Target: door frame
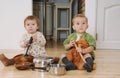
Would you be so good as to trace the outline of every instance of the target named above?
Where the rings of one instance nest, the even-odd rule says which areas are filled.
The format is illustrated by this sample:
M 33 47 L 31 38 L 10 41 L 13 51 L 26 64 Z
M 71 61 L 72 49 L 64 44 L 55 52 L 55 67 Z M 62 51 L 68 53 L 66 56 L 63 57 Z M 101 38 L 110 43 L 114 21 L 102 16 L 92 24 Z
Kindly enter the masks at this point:
M 95 39 L 97 39 L 96 36 L 97 29 L 96 31 L 97 27 L 97 0 L 85 0 L 85 15 L 87 16 L 88 20 L 89 27 L 88 28 L 87 32 L 91 34 Z

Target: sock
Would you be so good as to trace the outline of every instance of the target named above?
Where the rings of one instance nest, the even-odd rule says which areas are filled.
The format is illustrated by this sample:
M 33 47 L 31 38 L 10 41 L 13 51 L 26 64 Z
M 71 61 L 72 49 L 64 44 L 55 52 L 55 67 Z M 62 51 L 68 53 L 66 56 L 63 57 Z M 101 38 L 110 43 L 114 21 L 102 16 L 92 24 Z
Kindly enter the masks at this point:
M 82 66 L 88 71 L 86 72 L 91 72 L 92 71 L 93 63 L 93 59 L 90 57 L 89 57 L 85 59 L 86 61 L 86 63 Z
M 66 58 L 68 57 L 64 57 L 62 60 L 62 61 L 66 66 L 66 70 L 73 70 L 77 69 L 75 65 Z

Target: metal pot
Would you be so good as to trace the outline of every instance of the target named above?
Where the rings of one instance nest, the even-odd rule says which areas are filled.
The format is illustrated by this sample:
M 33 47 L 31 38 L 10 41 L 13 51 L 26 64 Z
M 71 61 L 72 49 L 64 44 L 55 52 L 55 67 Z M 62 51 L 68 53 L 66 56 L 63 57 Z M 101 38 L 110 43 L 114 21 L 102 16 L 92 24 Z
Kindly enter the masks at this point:
M 51 64 L 53 60 L 52 58 L 48 57 L 35 57 L 33 60 L 34 66 L 34 70 L 42 71 L 46 71 L 49 63 L 50 64 Z
M 65 65 L 63 64 L 50 64 L 49 73 L 53 75 L 64 75 L 66 72 Z
M 35 57 L 33 60 L 34 66 L 32 68 L 33 70 L 42 71 L 46 71 L 53 75 L 64 75 L 66 73 L 65 64 L 53 64 L 54 60 L 53 62 L 53 58 L 49 57 Z

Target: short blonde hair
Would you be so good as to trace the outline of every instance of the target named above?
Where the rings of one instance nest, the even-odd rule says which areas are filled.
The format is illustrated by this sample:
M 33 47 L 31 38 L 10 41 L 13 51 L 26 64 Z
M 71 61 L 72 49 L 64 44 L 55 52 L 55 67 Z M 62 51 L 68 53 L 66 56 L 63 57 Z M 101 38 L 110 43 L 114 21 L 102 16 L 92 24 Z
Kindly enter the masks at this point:
M 85 18 L 87 23 L 88 23 L 88 19 L 85 15 L 81 14 L 78 14 L 74 16 L 72 20 L 72 23 L 74 23 L 74 19 L 78 17 L 80 17 Z
M 34 16 L 30 15 L 32 16 L 27 16 L 24 21 L 24 27 L 27 20 L 35 20 L 37 24 L 38 28 L 37 32 L 38 31 L 40 30 L 40 26 L 39 19 L 35 16 Z

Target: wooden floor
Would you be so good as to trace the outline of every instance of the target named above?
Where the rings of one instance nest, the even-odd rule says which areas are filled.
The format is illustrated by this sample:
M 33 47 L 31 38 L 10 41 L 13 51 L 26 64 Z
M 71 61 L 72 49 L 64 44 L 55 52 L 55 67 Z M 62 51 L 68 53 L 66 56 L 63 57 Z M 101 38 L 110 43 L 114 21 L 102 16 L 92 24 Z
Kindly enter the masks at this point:
M 4 66 L 0 61 L 0 78 L 62 78 L 60 77 L 65 78 L 74 78 L 72 77 L 77 78 L 120 78 L 120 50 L 97 50 L 95 51 L 96 55 L 96 60 L 95 60 L 97 64 L 97 69 L 93 71 L 90 73 L 88 73 L 84 70 L 77 70 L 67 71 L 65 75 L 61 76 L 57 76 L 49 74 L 49 72 L 43 72 L 28 70 L 20 71 L 22 70 L 18 70 L 13 66 L 15 65 L 11 66 L 5 67 Z M 52 42 L 48 44 L 47 43 L 46 49 L 49 56 L 54 56 L 52 57 L 58 56 L 59 58 L 61 54 L 65 52 L 63 46 L 60 46 L 63 44 L 55 44 Z M 7 57 L 11 58 L 16 55 L 22 52 L 20 51 L 22 50 L 0 50 L 0 53 L 4 53 Z

